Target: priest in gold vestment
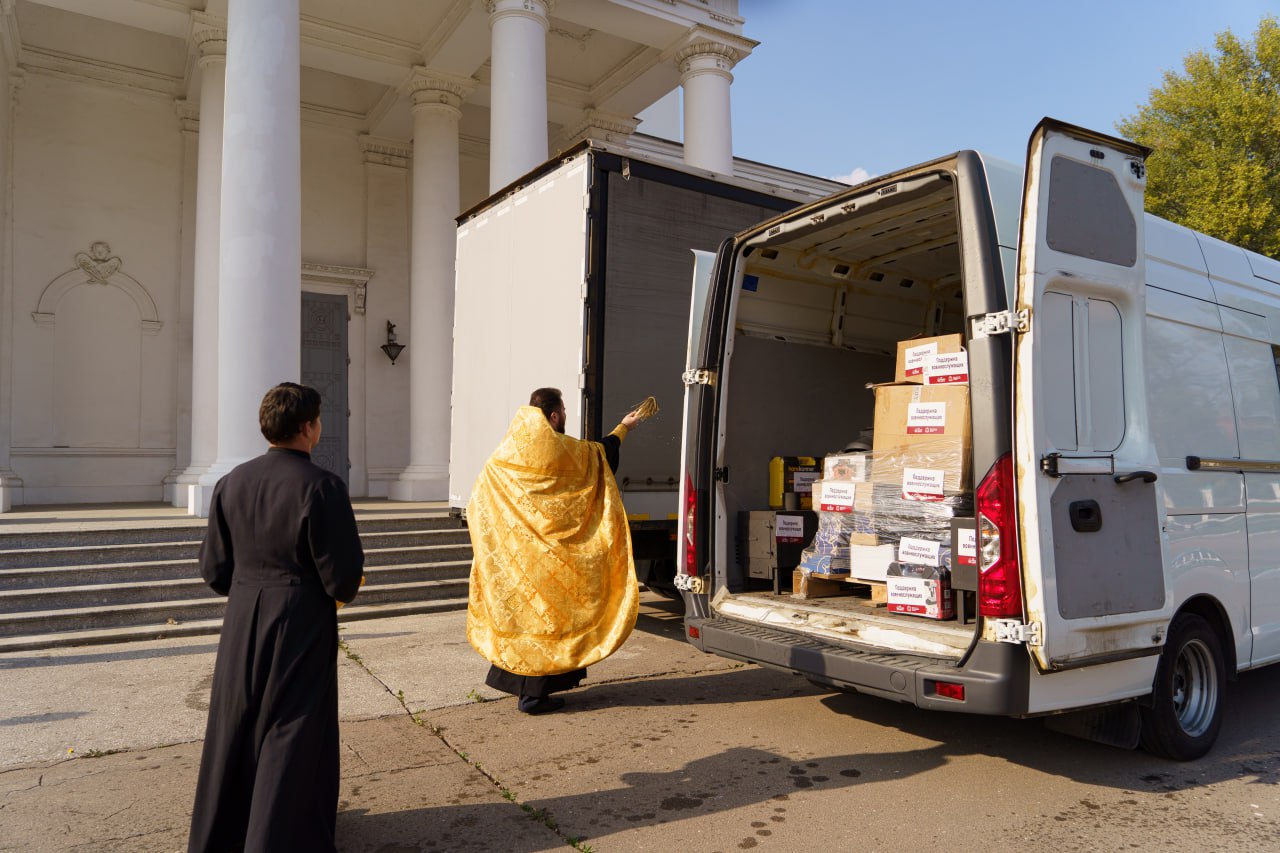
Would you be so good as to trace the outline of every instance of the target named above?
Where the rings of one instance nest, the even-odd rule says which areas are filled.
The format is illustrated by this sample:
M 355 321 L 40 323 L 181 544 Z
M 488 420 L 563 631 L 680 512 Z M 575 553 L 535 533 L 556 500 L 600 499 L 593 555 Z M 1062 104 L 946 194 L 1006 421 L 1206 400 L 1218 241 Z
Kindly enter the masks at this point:
M 634 627 L 639 602 L 626 513 L 614 478 L 621 442 L 641 418 L 633 411 L 600 443 L 565 436 L 565 408 L 560 390 L 542 387 L 531 394 L 530 405 L 519 408 L 507 433 L 482 470 L 467 509 L 474 557 L 470 579 L 467 639 L 492 665 L 485 683 L 519 697 L 519 710 L 536 715 L 559 709 L 565 701 L 550 694 L 578 686 L 588 667 L 620 648 Z

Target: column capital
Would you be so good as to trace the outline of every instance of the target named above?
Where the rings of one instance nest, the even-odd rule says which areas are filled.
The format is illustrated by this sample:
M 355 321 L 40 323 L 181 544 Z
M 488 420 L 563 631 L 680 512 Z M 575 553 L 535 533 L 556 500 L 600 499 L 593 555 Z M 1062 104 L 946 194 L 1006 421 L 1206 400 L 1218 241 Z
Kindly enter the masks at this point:
M 363 155 L 365 164 L 374 164 L 402 168 L 407 168 L 412 158 L 412 146 L 410 142 L 365 134 L 361 134 L 358 138 L 358 144 Z
M 188 134 L 197 134 L 199 127 L 199 107 L 186 98 L 179 98 L 174 101 L 175 111 L 179 119 L 181 132 Z
M 212 63 L 225 63 L 227 38 L 226 22 L 219 17 L 201 12 L 193 12 L 191 16 L 191 27 L 188 41 L 189 49 L 197 57 L 202 68 Z
M 732 46 L 723 43 L 710 41 L 697 41 L 682 48 L 675 55 L 674 59 L 682 75 L 707 72 L 728 74 L 743 55 Z
M 528 18 L 537 22 L 545 29 L 549 29 L 549 18 L 556 0 L 486 0 L 485 5 L 486 10 L 489 14 L 490 25 L 503 18 L 512 17 Z
M 435 71 L 425 67 L 419 66 L 414 68 L 406 84 L 406 89 L 410 97 L 414 113 L 427 109 L 460 115 L 461 105 L 476 88 L 476 83 L 472 78 Z

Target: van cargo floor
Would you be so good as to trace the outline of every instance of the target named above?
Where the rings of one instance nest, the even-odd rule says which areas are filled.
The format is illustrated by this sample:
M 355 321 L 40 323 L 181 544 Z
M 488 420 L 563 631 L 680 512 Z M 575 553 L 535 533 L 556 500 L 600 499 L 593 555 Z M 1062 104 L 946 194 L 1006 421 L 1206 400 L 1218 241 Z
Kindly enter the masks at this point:
M 712 609 L 719 615 L 785 628 L 830 639 L 850 641 L 892 651 L 958 657 L 970 646 L 976 626 L 972 624 L 962 625 L 955 621 L 936 621 L 905 615 L 887 613 L 883 607 L 875 607 L 868 598 L 850 595 L 816 599 L 797 599 L 790 595 L 762 591 L 731 594 L 723 592 L 716 596 Z

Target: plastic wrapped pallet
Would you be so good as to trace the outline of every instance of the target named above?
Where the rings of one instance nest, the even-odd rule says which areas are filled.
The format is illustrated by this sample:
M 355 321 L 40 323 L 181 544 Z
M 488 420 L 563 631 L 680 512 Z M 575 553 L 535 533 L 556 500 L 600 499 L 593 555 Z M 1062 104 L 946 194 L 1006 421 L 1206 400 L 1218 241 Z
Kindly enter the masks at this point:
M 941 500 L 924 502 L 903 498 L 895 486 L 878 484 L 873 487 L 872 498 L 874 513 L 870 516 L 873 532 L 879 540 L 895 541 L 908 537 L 949 541 L 952 519 L 973 517 L 973 498 L 971 492 L 949 493 L 944 492 Z
M 802 552 L 799 568 L 802 572 L 845 577 L 850 574 L 849 546 L 851 536 L 872 536 L 871 517 L 855 509 L 861 491 L 865 500 L 872 484 L 832 480 L 820 480 L 812 484 L 818 518 L 818 528 L 810 545 Z

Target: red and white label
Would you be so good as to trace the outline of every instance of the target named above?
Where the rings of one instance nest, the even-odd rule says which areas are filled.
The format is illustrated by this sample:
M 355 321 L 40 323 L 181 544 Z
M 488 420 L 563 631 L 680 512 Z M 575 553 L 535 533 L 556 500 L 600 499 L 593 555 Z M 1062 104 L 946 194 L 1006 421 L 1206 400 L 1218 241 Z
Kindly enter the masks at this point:
M 818 480 L 821 475 L 815 471 L 797 471 L 793 473 L 793 489 L 796 494 L 811 494 L 814 481 Z
M 925 361 L 923 373 L 926 385 L 951 384 L 963 384 L 969 381 L 968 373 L 967 352 L 963 350 L 955 353 L 934 354 Z
M 897 558 L 898 562 L 924 566 L 937 567 L 941 566 L 940 553 L 941 543 L 934 541 L 905 537 L 899 541 Z
M 937 341 L 906 348 L 904 355 L 904 372 L 906 376 L 922 376 L 927 358 L 937 353 Z
M 944 491 L 945 471 L 938 469 L 905 468 L 903 477 L 902 495 L 904 499 L 917 501 L 938 502 L 944 500 Z
M 973 529 L 959 529 L 957 533 L 957 542 L 958 552 L 955 556 L 956 565 L 977 566 L 977 531 Z
M 820 511 L 848 513 L 853 511 L 854 501 L 856 492 L 854 484 L 849 482 L 824 480 L 820 488 L 819 507 Z
M 914 402 L 908 404 L 906 427 L 906 433 L 910 435 L 937 435 L 945 433 L 946 413 L 946 402 Z
M 804 520 L 802 516 L 784 515 L 777 515 L 775 519 L 775 538 L 777 542 L 791 544 L 804 544 Z

